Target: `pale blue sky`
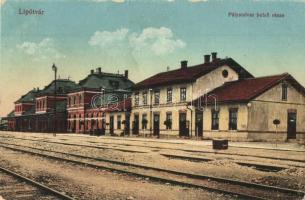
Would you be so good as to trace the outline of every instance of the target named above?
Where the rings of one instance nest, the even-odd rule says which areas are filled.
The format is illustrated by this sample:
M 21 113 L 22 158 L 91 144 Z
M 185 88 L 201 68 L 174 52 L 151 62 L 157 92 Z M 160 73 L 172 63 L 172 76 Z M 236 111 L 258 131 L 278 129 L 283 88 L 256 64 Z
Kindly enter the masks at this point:
M 305 58 L 305 1 L 215 1 L 211 0 L 194 3 L 184 0 L 168 1 L 164 0 L 146 1 L 127 1 L 120 3 L 97 0 L 80 1 L 72 0 L 54 0 L 26 1 L 6 0 L 1 6 L 1 45 L 0 116 L 13 109 L 13 101 L 33 87 L 43 87 L 53 78 L 51 68 L 53 61 L 58 65 L 61 77 L 72 77 L 76 82 L 85 77 L 91 68 L 102 67 L 104 71 L 113 72 L 129 69 L 131 79 L 136 82 L 161 71 L 165 71 L 168 65 L 172 69 L 178 67 L 181 60 L 187 59 L 190 64 L 197 64 L 203 61 L 203 55 L 215 51 L 222 57 L 228 56 L 234 59 L 256 76 L 289 72 L 300 82 L 305 85 L 305 72 L 304 68 Z M 228 12 L 267 12 L 271 14 L 275 12 L 284 14 L 285 18 L 250 18 L 244 17 L 236 18 L 228 17 Z M 19 9 L 44 9 L 44 16 L 27 16 L 18 14 Z

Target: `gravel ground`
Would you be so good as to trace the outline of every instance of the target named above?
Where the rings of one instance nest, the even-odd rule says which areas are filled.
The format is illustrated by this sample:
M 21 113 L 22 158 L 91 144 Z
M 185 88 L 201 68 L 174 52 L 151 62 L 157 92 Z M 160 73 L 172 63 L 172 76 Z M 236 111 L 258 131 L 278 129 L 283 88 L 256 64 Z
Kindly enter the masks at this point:
M 145 200 L 170 199 L 223 199 L 231 199 L 233 198 L 219 194 L 211 193 L 203 190 L 186 188 L 164 184 L 153 183 L 148 180 L 133 177 L 106 171 L 81 167 L 65 163 L 56 162 L 51 160 L 14 152 L 6 149 L 0 148 L 1 152 L 3 153 L 0 159 L 0 165 L 9 167 L 21 173 L 26 176 L 33 178 L 38 181 L 60 190 L 65 191 L 66 194 L 76 197 L 79 199 L 124 199 L 128 200 L 137 199 Z
M 305 163 L 294 162 L 290 161 L 281 161 L 272 159 L 258 158 L 252 156 L 269 156 L 275 158 L 288 158 L 292 159 L 305 160 L 305 152 L 281 151 L 261 149 L 251 149 L 232 147 L 225 151 L 221 151 L 232 155 L 225 155 L 210 153 L 194 153 L 178 150 L 174 150 L 174 148 L 202 151 L 215 152 L 210 146 L 202 145 L 202 146 L 186 144 L 178 144 L 164 140 L 160 140 L 153 142 L 148 140 L 140 141 L 122 140 L 121 138 L 93 137 L 83 136 L 79 137 L 66 135 L 58 135 L 54 138 L 52 135 L 44 134 L 14 133 L 13 137 L 25 137 L 37 140 L 42 139 L 70 143 L 110 147 L 115 149 L 97 149 L 62 145 L 58 144 L 51 144 L 38 142 L 4 139 L 1 138 L 1 141 L 41 148 L 78 154 L 95 157 L 100 157 L 115 160 L 175 170 L 205 175 L 236 179 L 276 186 L 287 187 L 293 189 L 305 190 L 305 181 L 304 177 Z M 287 169 L 277 172 L 263 172 L 250 167 L 237 165 L 234 161 L 240 161 L 264 164 L 272 164 L 287 167 Z M 189 156 L 192 156 L 215 159 L 213 161 L 205 162 L 193 162 L 184 160 L 170 159 L 159 154 L 161 153 Z M 118 151 L 114 148 L 143 151 L 148 153 L 131 153 Z M 238 156 L 234 154 L 243 154 L 249 156 Z M 133 146 L 125 146 L 128 145 L 139 145 L 145 147 Z M 1 133 L 0 135 L 10 135 Z M 163 148 L 171 148 L 173 149 L 161 149 Z M 152 146 L 157 148 L 150 148 Z M 296 165 L 301 167 L 294 167 Z

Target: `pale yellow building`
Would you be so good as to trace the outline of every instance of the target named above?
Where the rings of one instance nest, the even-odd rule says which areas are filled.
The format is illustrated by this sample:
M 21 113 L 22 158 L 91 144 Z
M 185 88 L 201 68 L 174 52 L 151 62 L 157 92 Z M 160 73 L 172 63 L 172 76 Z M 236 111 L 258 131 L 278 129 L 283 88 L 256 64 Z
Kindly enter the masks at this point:
M 187 66 L 187 61 L 181 61 L 181 66 L 179 69 L 163 72 L 155 75 L 136 84 L 133 91 L 132 98 L 131 123 L 132 134 L 148 134 L 156 136 L 171 136 L 190 137 L 197 135 L 202 136 L 202 128 L 204 127 L 197 124 L 203 124 L 203 121 L 198 121 L 194 107 L 189 103 L 202 95 L 222 85 L 226 82 L 254 77 L 231 58 L 219 59 L 216 53 L 212 53 L 212 58 L 210 61 L 210 55 L 205 55 L 204 59 L 204 63 L 194 66 Z
M 231 140 L 266 141 L 278 140 L 281 141 L 300 139 L 305 139 L 305 88 L 297 82 L 291 75 L 285 73 L 280 75 L 252 78 L 229 82 L 192 102 L 198 112 L 203 113 L 203 138 L 226 138 Z M 280 124 L 275 125 L 273 120 L 279 120 Z M 217 102 L 215 107 L 215 97 Z
M 298 139 L 305 138 L 305 89 L 289 74 L 255 78 L 231 58 L 218 59 L 216 53 L 212 53 L 212 60 L 209 55 L 205 55 L 204 63 L 193 66 L 187 66 L 187 61 L 182 61 L 179 69 L 159 73 L 140 82 L 135 85 L 132 96 L 132 105 L 130 118 L 131 134 L 140 135 L 150 135 L 158 137 L 194 137 L 210 139 L 215 138 L 223 138 L 241 141 L 257 141 Z M 281 123 L 277 126 L 272 123 L 276 118 Z

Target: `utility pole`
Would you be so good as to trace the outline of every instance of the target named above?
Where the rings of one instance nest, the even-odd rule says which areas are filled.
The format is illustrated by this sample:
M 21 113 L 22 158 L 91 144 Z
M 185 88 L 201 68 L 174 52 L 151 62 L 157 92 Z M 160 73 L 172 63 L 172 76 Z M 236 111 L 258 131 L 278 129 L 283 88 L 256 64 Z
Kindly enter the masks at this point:
M 152 89 L 149 89 L 150 97 L 150 136 L 152 136 Z
M 56 100 L 57 90 L 56 92 L 57 86 L 57 66 L 56 68 L 55 63 L 53 63 L 52 69 L 54 72 L 54 125 L 53 132 L 53 136 L 56 136 L 57 126 L 56 111 L 56 104 L 57 106 Z

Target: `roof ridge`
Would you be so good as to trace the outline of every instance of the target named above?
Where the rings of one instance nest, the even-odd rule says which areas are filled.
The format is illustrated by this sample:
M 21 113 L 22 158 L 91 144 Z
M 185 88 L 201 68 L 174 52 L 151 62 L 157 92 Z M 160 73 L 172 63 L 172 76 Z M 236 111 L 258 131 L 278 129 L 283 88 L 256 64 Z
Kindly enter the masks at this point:
M 283 72 L 285 73 L 270 75 L 262 76 L 250 78 L 242 79 L 245 80 L 254 79 L 269 78 L 273 77 L 287 75 L 291 75 L 287 72 Z
M 285 73 L 273 75 L 269 75 L 257 77 L 248 78 L 235 80 L 226 82 L 221 86 L 228 84 L 239 82 L 250 80 L 256 80 L 266 78 L 271 78 L 273 77 L 286 75 L 285 77 L 289 76 L 291 75 L 287 72 L 285 72 Z
M 158 75 L 164 73 L 176 71 L 181 70 L 186 70 L 190 68 L 197 67 L 215 67 L 212 65 L 205 66 L 204 64 L 216 64 L 218 62 L 228 60 L 232 58 L 219 58 L 219 60 L 208 62 L 210 63 L 201 63 L 189 66 L 186 67 L 188 68 L 183 68 L 179 67 L 175 69 L 163 72 L 160 72 L 154 75 Z
M 271 75 L 260 77 L 249 78 L 245 79 L 241 79 L 233 81 L 226 82 L 222 85 L 214 89 L 207 94 L 209 94 L 215 92 L 217 92 L 217 90 L 226 89 L 223 87 L 230 87 L 232 84 L 237 83 L 238 83 L 249 80 L 257 80 L 265 78 L 275 77 L 279 76 L 277 77 L 284 76 L 280 78 L 275 80 L 271 80 L 263 87 L 259 89 L 255 89 L 253 94 L 249 96 L 249 99 L 251 99 L 260 94 L 261 94 L 269 88 L 273 86 L 282 80 L 290 75 L 290 74 L 286 72 L 284 73 L 275 75 Z M 201 98 L 205 96 L 206 95 L 203 95 L 198 98 Z
M 284 76 L 280 78 L 275 80 L 272 80 L 263 87 L 262 88 L 257 90 L 251 94 L 250 93 L 250 97 L 248 98 L 252 99 L 259 95 L 263 93 L 267 90 L 275 85 L 285 78 L 290 74 L 287 73 L 283 73 L 276 76 Z M 264 78 L 277 77 L 275 76 L 264 76 L 266 77 L 261 77 Z

